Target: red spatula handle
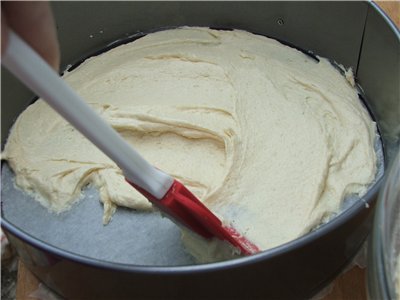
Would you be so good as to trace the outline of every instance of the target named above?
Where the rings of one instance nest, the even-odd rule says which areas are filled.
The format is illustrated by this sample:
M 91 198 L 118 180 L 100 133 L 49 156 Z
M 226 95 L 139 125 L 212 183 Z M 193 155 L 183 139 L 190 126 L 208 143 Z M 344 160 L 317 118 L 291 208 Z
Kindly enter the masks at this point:
M 159 209 L 174 220 L 187 227 L 203 237 L 208 239 L 214 237 L 227 241 L 235 247 L 239 248 L 242 254 L 247 255 L 253 254 L 261 251 L 258 247 L 248 240 L 233 228 L 224 226 L 220 220 L 180 182 L 174 179 L 174 182 L 169 190 L 161 200 L 156 198 L 143 189 L 128 181 L 136 189 L 140 192 Z

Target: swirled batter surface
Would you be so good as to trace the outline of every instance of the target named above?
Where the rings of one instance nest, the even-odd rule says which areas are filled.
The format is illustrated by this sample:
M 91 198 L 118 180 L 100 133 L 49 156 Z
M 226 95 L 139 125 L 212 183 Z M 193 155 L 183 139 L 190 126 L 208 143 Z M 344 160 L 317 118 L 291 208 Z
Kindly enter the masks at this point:
M 211 209 L 263 249 L 271 248 L 303 235 L 337 210 L 346 195 L 352 193 L 362 195 L 375 176 L 376 162 L 373 144 L 376 133 L 376 126 L 359 100 L 355 88 L 324 57 L 318 62 L 298 51 L 271 39 L 241 31 L 218 31 L 202 28 L 183 28 L 154 33 L 90 59 L 73 71 L 65 75 L 64 79 L 130 143 L 151 163 L 182 181 Z M 24 111 L 14 125 L 3 154 L 16 174 L 16 182 L 18 186 L 37 195 L 38 200 L 52 211 L 59 212 L 66 210 L 80 198 L 82 188 L 89 184 L 97 186 L 104 204 L 104 223 L 108 223 L 117 206 L 121 206 L 150 211 L 150 203 L 126 183 L 118 167 L 42 101 L 38 100 Z

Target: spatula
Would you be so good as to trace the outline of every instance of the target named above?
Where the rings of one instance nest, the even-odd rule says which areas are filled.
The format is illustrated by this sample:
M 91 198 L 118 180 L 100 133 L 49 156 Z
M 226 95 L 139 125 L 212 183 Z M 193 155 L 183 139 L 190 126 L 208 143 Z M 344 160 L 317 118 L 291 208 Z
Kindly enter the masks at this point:
M 228 242 L 236 248 L 244 255 L 254 254 L 260 251 L 258 247 L 232 227 L 225 225 L 200 201 L 180 182 L 151 165 L 138 154 L 120 135 L 80 98 L 36 52 L 15 33 L 10 30 L 8 46 L 2 58 L 2 64 L 27 86 L 45 101 L 117 164 L 122 170 L 127 181 L 168 217 L 177 223 L 188 228 L 204 238 L 209 239 L 214 237 Z

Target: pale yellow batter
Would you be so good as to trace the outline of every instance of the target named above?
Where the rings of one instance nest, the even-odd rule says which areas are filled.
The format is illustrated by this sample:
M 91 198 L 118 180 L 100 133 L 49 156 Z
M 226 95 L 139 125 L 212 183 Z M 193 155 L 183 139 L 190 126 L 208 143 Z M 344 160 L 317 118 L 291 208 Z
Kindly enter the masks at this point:
M 376 133 L 376 126 L 359 100 L 355 88 L 325 59 L 321 58 L 319 63 L 300 52 L 271 39 L 241 31 L 220 31 L 198 28 L 184 28 L 155 33 L 86 61 L 80 67 L 64 76 L 65 80 L 148 160 L 156 166 L 182 181 L 215 212 L 264 250 L 292 240 L 308 232 L 338 210 L 345 195 L 353 193 L 362 195 L 375 176 L 376 160 L 373 145 Z M 64 211 L 80 198 L 82 187 L 92 184 L 99 188 L 104 206 L 104 223 L 108 223 L 117 205 L 144 210 L 152 209 L 150 204 L 123 180 L 122 171 L 43 102 L 39 100 L 28 108 L 18 119 L 11 133 L 3 154 L 16 174 L 17 185 L 27 191 L 33 192 L 41 203 L 56 213 Z

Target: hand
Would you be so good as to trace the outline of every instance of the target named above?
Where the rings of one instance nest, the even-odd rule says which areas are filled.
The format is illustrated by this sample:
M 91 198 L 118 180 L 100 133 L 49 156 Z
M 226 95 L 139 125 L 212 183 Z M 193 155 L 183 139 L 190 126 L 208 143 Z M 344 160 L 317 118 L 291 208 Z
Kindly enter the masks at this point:
M 32 47 L 58 72 L 60 61 L 60 52 L 54 20 L 51 9 L 48 2 L 36 1 L 1 1 L 1 26 L 1 53 L 3 54 L 7 47 L 8 32 L 11 28 L 15 32 Z

